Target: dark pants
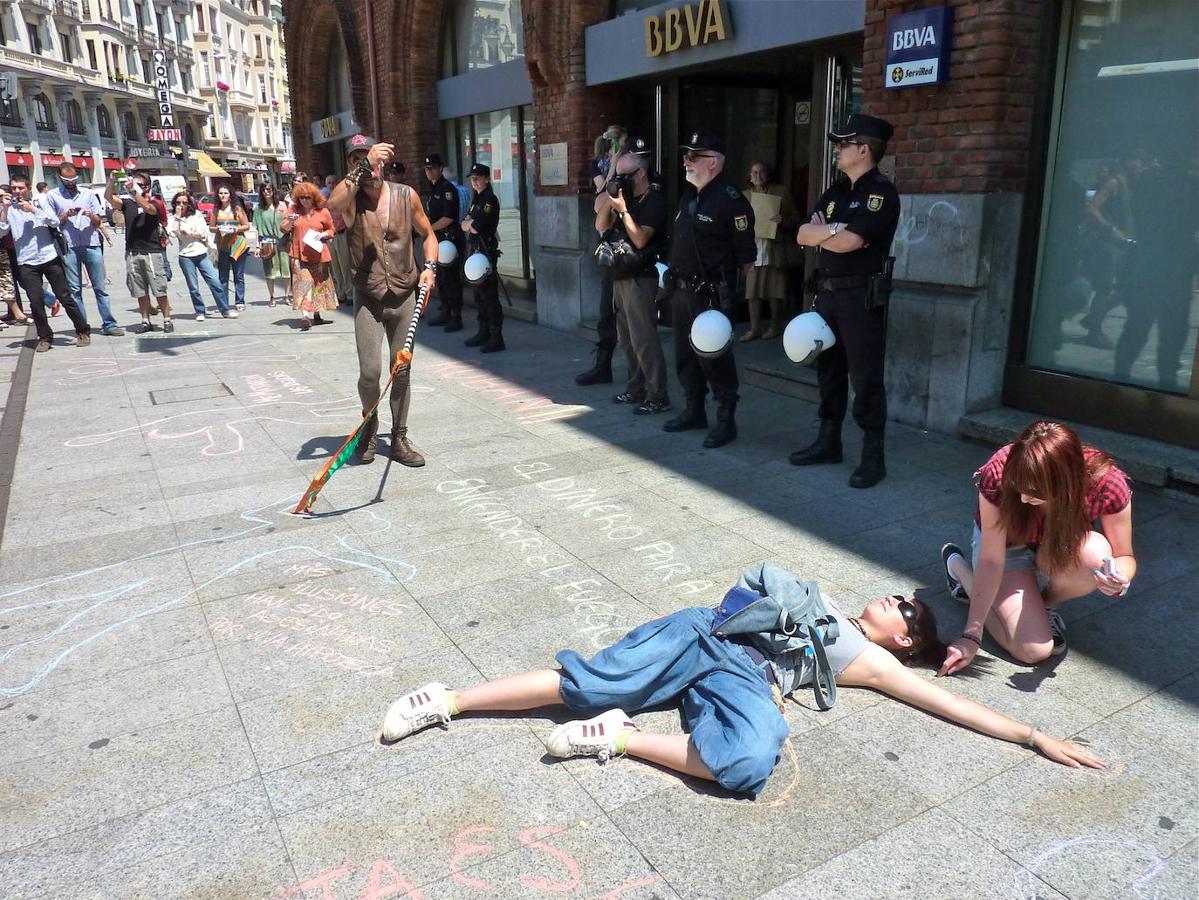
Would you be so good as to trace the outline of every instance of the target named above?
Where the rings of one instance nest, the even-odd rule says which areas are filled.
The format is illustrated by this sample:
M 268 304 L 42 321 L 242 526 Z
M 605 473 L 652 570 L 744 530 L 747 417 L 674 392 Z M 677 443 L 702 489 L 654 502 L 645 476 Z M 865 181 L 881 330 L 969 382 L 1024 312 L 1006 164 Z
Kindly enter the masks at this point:
M 597 327 L 598 344 L 601 349 L 611 353 L 616 346 L 618 338 L 617 322 L 613 299 L 613 281 L 610 268 L 604 268 L 601 273 L 601 290 L 599 308 L 599 316 Z
M 459 258 L 454 263 L 447 265 L 439 265 L 437 272 L 437 289 L 439 302 L 442 309 L 451 315 L 460 316 L 463 303 L 463 288 L 461 246 L 459 246 Z
M 503 312 L 499 299 L 499 285 L 495 259 L 492 259 L 492 271 L 486 278 L 474 286 L 475 298 L 480 326 L 485 326 L 496 332 L 501 331 L 503 319 Z
M 90 328 L 83 312 L 72 297 L 64 263 L 60 257 L 49 262 L 37 265 L 20 264 L 17 269 L 17 278 L 28 298 L 39 340 L 51 341 L 53 334 L 46 311 L 42 281 L 43 275 L 49 282 L 54 296 L 61 304 L 74 326 L 77 334 L 90 335 Z
M 847 411 L 849 382 L 853 383 L 855 395 L 853 409 L 854 420 L 865 431 L 882 431 L 886 420 L 886 402 L 884 380 L 884 362 L 886 331 L 885 309 L 866 310 L 865 305 L 866 287 L 835 291 L 821 292 L 816 297 L 814 308 L 828 323 L 836 338 L 835 346 L 819 354 L 817 367 L 820 398 L 819 418 L 842 422 Z
M 676 370 L 685 393 L 688 407 L 702 405 L 709 385 L 716 400 L 723 405 L 735 405 L 738 399 L 739 380 L 732 348 L 717 358 L 700 357 L 694 351 L 690 342 L 691 327 L 695 317 L 709 308 L 709 300 L 679 287 L 674 293 L 672 299 L 672 325 L 675 348 Z

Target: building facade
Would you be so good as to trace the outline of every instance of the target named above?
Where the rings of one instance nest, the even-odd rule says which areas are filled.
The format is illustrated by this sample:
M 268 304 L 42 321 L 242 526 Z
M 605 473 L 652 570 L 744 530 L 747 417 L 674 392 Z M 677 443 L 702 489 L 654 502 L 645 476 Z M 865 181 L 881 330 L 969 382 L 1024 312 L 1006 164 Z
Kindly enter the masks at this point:
M 0 5 L 0 80 L 4 87 L 0 130 L 6 150 L 0 164 L 0 181 L 17 173 L 55 185 L 57 163 L 69 158 L 94 183 L 104 182 L 107 172 L 123 167 L 131 157 L 138 168 L 151 174 L 182 175 L 201 190 L 226 173 L 218 161 L 229 162 L 228 174 L 246 185 L 293 166 L 288 99 L 279 1 L 203 3 L 190 0 L 24 0 Z M 155 70 L 155 51 L 164 53 L 166 89 L 180 140 L 150 141 L 150 131 L 162 124 Z M 237 44 L 231 59 L 213 57 L 227 42 L 196 26 L 218 21 L 223 14 L 236 23 Z M 223 71 L 238 90 L 232 99 L 215 87 Z
M 599 279 L 593 263 L 591 164 L 595 139 L 611 123 L 623 124 L 658 148 L 657 164 L 672 199 L 681 187 L 680 139 L 701 125 L 722 130 L 729 139 L 728 169 L 738 182 L 757 158 L 767 162 L 805 215 L 833 175 L 826 131 L 856 110 L 889 118 L 897 130 L 883 167 L 902 193 L 903 212 L 894 247 L 896 284 L 889 311 L 887 375 L 891 417 L 919 427 L 953 433 L 964 416 L 1005 405 L 1199 448 L 1199 308 L 1195 288 L 1199 225 L 1199 7 L 1187 0 L 995 0 L 988 2 L 905 0 L 571 0 L 289 0 L 286 9 L 291 80 L 306 90 L 293 93 L 298 165 L 311 171 L 340 172 L 343 139 L 361 128 L 395 143 L 409 173 L 418 174 L 421 155 L 439 150 L 460 173 L 476 161 L 489 165 L 505 210 L 501 275 L 534 288 L 538 321 L 568 330 L 595 318 Z

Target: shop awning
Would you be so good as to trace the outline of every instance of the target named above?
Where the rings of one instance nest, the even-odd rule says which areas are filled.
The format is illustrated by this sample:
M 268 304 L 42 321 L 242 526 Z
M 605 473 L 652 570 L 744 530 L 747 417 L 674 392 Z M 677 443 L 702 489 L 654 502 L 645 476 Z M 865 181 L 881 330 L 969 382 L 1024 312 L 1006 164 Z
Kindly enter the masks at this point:
M 191 161 L 195 166 L 199 174 L 203 176 L 214 177 L 229 177 L 227 172 L 210 157 L 206 152 L 199 150 L 190 150 Z

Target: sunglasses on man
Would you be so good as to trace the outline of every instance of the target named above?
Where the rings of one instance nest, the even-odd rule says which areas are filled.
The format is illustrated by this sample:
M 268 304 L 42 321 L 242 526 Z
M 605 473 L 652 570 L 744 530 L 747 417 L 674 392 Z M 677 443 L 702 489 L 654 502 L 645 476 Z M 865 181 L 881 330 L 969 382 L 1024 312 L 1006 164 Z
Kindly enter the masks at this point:
M 694 162 L 699 159 L 704 158 L 714 158 L 716 154 L 706 153 L 699 153 L 695 151 L 688 150 L 683 153 L 684 159 L 688 162 Z

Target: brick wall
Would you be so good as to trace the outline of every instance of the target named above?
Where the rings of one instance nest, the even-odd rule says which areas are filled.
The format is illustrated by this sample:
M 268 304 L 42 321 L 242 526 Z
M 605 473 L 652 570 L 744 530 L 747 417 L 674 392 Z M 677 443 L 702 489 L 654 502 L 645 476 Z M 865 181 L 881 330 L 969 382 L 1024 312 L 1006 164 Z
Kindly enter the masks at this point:
M 864 44 L 863 110 L 891 121 L 897 130 L 891 146 L 897 184 L 904 193 L 930 193 L 1022 191 L 1026 181 L 1038 57 L 1052 4 L 1023 0 L 947 0 L 954 8 L 953 47 L 948 84 L 890 91 L 883 88 L 888 15 L 944 4 L 946 0 L 868 0 Z

